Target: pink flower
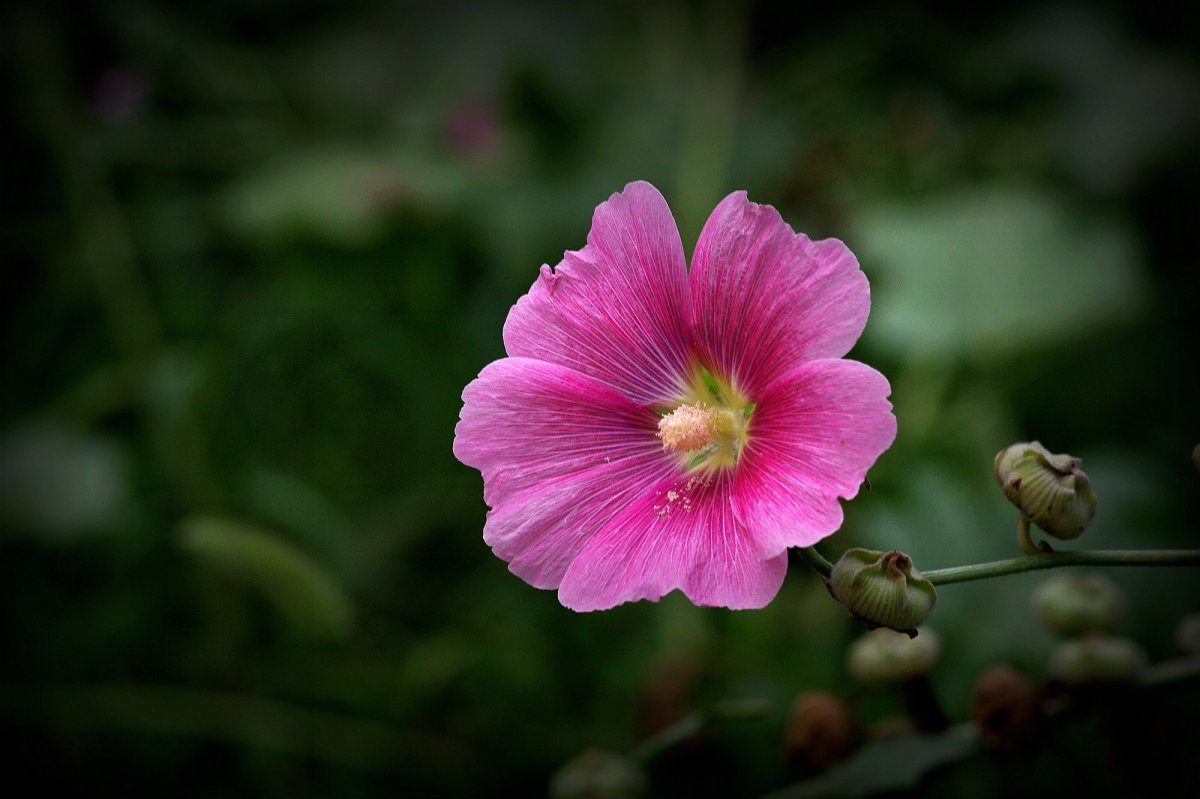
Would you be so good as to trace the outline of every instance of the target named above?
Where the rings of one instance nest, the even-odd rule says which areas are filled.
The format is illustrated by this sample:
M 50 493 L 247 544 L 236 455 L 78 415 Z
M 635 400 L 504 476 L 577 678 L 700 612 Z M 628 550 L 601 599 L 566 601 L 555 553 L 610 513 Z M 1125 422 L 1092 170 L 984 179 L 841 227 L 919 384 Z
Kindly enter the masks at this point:
M 869 311 L 869 284 L 852 253 L 838 240 L 813 241 L 792 231 L 774 208 L 748 202 L 745 192 L 729 194 L 715 209 L 699 237 L 689 273 L 677 227 L 665 200 L 651 184 L 637 181 L 596 209 L 586 248 L 567 254 L 555 270 L 543 265 L 539 279 L 510 311 L 503 332 L 507 356 L 490 364 L 466 388 L 453 448 L 457 458 L 482 472 L 489 511 L 483 538 L 516 574 L 537 588 L 557 588 L 561 603 L 576 610 L 602 609 L 679 590 L 697 605 L 761 608 L 775 596 L 785 576 L 788 547 L 810 545 L 839 529 L 844 516 L 837 497 L 853 498 L 873 462 L 895 439 L 887 379 L 865 364 L 843 359 L 864 328 Z

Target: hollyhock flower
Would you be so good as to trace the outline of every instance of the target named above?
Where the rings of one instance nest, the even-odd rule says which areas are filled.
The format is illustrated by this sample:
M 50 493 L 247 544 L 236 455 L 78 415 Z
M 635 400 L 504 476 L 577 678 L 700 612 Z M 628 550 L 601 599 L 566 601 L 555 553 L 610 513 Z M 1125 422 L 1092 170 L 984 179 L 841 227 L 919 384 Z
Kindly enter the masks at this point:
M 589 611 L 680 590 L 697 605 L 761 608 L 775 596 L 785 575 L 788 547 L 810 545 L 839 529 L 843 517 L 838 498 L 854 498 L 869 468 L 896 436 L 887 379 L 867 365 L 843 358 L 862 332 L 869 312 L 869 286 L 852 253 L 838 240 L 813 241 L 792 231 L 774 208 L 749 202 L 744 191 L 731 194 L 716 207 L 700 235 L 689 270 L 676 224 L 664 198 L 652 185 L 638 181 L 597 208 L 585 248 L 567 253 L 555 270 L 543 265 L 539 279 L 510 311 L 502 334 L 508 357 L 492 362 L 466 388 L 453 448 L 457 458 L 482 472 L 488 514 L 483 538 L 517 575 L 538 588 L 555 588 L 564 606 Z

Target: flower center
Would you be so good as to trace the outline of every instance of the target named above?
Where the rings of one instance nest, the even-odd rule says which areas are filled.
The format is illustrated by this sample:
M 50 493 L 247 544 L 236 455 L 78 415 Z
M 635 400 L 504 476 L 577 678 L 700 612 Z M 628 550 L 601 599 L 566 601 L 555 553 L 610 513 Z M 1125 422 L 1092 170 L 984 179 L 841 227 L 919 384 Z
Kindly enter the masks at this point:
M 682 405 L 660 419 L 658 437 L 662 440 L 664 451 L 687 452 L 701 449 L 711 444 L 718 431 L 720 421 L 718 413 L 715 409 L 698 404 Z
M 730 467 L 736 464 L 748 440 L 749 421 L 754 406 L 738 393 L 727 383 L 716 378 L 704 368 L 697 367 L 680 403 L 671 409 L 662 411 L 657 434 L 663 445 L 663 450 L 680 454 L 689 470 L 703 466 L 711 468 Z

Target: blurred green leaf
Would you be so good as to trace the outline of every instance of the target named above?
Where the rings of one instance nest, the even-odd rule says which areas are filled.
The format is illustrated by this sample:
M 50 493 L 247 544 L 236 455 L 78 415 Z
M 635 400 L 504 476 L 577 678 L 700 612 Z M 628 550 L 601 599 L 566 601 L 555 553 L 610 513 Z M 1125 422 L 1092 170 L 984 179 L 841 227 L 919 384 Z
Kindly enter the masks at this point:
M 342 638 L 349 633 L 352 621 L 352 609 L 349 599 L 328 572 L 306 554 L 272 533 L 234 520 L 212 517 L 193 517 L 182 522 L 179 528 L 180 545 L 205 566 L 224 578 L 243 585 L 260 594 L 269 601 L 297 633 L 307 637 L 326 639 Z
M 266 240 L 314 239 L 345 247 L 362 247 L 378 242 L 396 208 L 442 204 L 459 190 L 462 179 L 453 168 L 418 157 L 404 158 L 332 149 L 294 152 L 236 182 L 224 197 L 223 212 L 229 227 L 245 235 Z
M 243 499 L 246 506 L 267 521 L 294 534 L 325 557 L 340 557 L 358 541 L 358 534 L 353 524 L 338 507 L 314 487 L 288 474 L 266 470 L 255 470 L 246 474 L 241 481 Z
M 1193 64 L 1181 58 L 1145 49 L 1131 39 L 1121 23 L 1083 5 L 1051 4 L 1036 11 L 1003 42 L 999 58 L 1045 72 L 1065 89 L 1058 120 L 1057 141 L 1061 160 L 1080 181 L 1093 188 L 1106 191 L 1122 188 L 1135 179 L 1143 168 L 1195 136 L 1200 120 L 1200 81 Z
M 367 717 L 325 711 L 261 696 L 166 685 L 98 684 L 52 688 L 33 700 L 43 705 L 53 727 L 111 735 L 127 733 L 206 738 L 299 755 L 360 769 L 385 770 L 395 767 L 395 763 L 431 759 L 444 767 L 460 767 L 467 754 L 458 742 L 421 731 L 405 729 Z
M 848 240 L 873 280 L 873 312 L 864 337 L 878 349 L 922 360 L 946 360 L 1017 353 L 1086 335 L 1105 326 L 1135 318 L 1147 300 L 1147 288 L 1138 272 L 1139 263 L 1129 234 L 1120 224 L 1075 218 L 1068 207 L 1032 189 L 982 188 L 906 204 L 882 204 L 860 210 Z
M 976 751 L 977 731 L 973 724 L 962 724 L 937 735 L 902 734 L 865 746 L 849 759 L 835 766 L 823 775 L 770 795 L 769 799 L 801 799 L 805 797 L 854 797 L 915 788 L 923 776 L 935 768 L 963 759 Z

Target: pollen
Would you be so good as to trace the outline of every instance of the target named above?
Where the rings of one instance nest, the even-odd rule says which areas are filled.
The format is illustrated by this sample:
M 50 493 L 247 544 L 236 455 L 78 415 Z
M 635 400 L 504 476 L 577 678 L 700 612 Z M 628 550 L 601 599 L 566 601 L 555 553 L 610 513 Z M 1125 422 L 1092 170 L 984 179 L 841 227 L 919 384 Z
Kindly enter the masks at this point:
M 688 452 L 702 449 L 712 443 L 717 432 L 718 422 L 716 411 L 698 404 L 693 405 L 682 405 L 660 419 L 658 426 L 658 437 L 662 440 L 664 451 Z

